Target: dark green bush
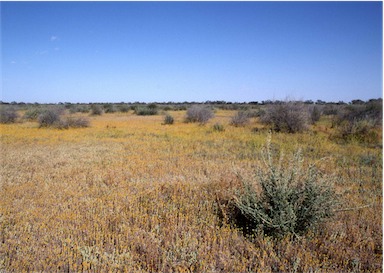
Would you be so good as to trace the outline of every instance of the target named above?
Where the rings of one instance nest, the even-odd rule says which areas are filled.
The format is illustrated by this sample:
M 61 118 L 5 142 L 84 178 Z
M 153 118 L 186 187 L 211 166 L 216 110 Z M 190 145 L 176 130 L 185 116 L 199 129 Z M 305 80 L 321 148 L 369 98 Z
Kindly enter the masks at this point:
M 237 226 L 241 228 L 245 234 L 249 235 L 260 232 L 266 235 L 276 238 L 281 238 L 287 235 L 302 235 L 308 230 L 316 227 L 323 221 L 332 216 L 333 209 L 336 204 L 336 195 L 329 181 L 312 165 L 308 166 L 304 166 L 302 157 L 299 151 L 289 160 L 284 160 L 282 154 L 279 159 L 273 154 L 269 140 L 262 156 L 265 168 L 257 168 L 257 185 L 249 182 L 243 182 L 243 187 L 236 195 L 232 204 L 232 211 L 230 215 L 235 216 L 233 220 Z

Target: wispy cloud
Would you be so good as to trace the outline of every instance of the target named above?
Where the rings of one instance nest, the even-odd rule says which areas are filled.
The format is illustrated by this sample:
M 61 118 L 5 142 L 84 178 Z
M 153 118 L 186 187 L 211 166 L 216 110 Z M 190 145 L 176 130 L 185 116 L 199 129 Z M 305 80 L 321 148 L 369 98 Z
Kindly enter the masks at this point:
M 18 63 L 17 62 L 13 60 L 9 63 L 14 64 Z
M 50 41 L 53 41 L 51 42 L 58 40 L 58 36 L 56 36 L 52 35 L 50 39 Z

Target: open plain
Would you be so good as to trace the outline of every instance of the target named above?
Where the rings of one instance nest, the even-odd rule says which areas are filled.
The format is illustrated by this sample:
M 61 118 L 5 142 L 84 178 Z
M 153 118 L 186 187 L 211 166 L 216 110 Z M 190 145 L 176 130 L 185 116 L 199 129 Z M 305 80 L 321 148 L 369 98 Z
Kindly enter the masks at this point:
M 184 122 L 185 111 L 168 111 L 175 118 L 172 125 L 163 125 L 164 115 L 141 116 L 130 113 L 106 113 L 100 116 L 91 116 L 89 127 L 64 129 L 40 128 L 36 122 L 0 124 L 1 139 L 0 258 L 0 272 L 382 272 L 382 157 L 381 130 L 378 130 L 377 144 L 361 144 L 356 142 L 340 143 L 332 139 L 333 130 L 330 119 L 324 116 L 306 132 L 294 134 L 272 133 L 254 117 L 248 125 L 236 127 L 230 125 L 230 119 L 237 111 L 216 110 L 214 118 L 204 125 Z M 297 237 L 288 236 L 278 240 L 259 234 L 249 237 L 244 236 L 240 229 L 223 219 L 219 199 L 231 198 L 241 186 L 241 180 L 255 181 L 255 168 L 261 164 L 260 152 L 270 135 L 273 147 L 289 155 L 301 148 L 304 164 L 314 164 L 322 174 L 330 179 L 338 196 L 338 206 L 333 216 L 325 221 L 316 229 Z M 221 130 L 216 130 L 214 124 L 222 124 Z M 78 112 L 78 116 L 89 116 Z

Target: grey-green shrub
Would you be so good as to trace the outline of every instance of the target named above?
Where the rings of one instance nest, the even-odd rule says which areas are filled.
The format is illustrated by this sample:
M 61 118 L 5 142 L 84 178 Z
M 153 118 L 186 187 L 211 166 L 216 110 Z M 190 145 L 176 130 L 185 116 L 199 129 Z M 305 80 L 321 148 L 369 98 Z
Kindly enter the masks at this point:
M 174 119 L 171 115 L 167 114 L 164 118 L 164 124 L 166 125 L 170 125 L 174 123 Z
M 309 113 L 308 108 L 303 102 L 297 102 L 290 101 L 284 102 L 278 104 L 268 105 L 263 116 L 261 118 L 262 123 L 270 125 L 274 131 L 281 132 L 293 133 L 302 132 L 308 129 L 309 117 Z
M 210 106 L 198 105 L 194 105 L 187 109 L 186 116 L 186 122 L 197 122 L 201 124 L 203 124 L 207 123 L 209 119 L 213 118 L 214 115 L 212 110 Z
M 40 127 L 48 127 L 61 126 L 60 123 L 61 122 L 60 117 L 60 112 L 55 109 L 45 109 L 38 117 L 38 122 Z
M 138 107 L 136 107 L 134 111 L 136 115 L 157 115 L 158 113 L 158 109 L 156 108 L 144 106 L 145 107 L 140 106 Z
M 0 110 L 0 123 L 6 124 L 13 123 L 15 122 L 19 115 L 18 114 L 14 108 L 6 107 L 1 107 Z
M 231 120 L 230 124 L 236 127 L 244 126 L 248 124 L 250 120 L 250 119 L 249 115 L 247 111 L 238 111 L 236 115 L 231 118 Z
M 264 164 L 264 168 L 259 167 L 257 170 L 257 176 L 256 185 L 248 181 L 244 182 L 241 191 L 236 194 L 232 207 L 233 211 L 232 214 L 237 216 L 233 220 L 238 227 L 242 228 L 246 234 L 251 234 L 260 232 L 266 235 L 276 238 L 281 238 L 287 235 L 302 235 L 308 230 L 316 227 L 323 221 L 332 216 L 337 199 L 331 181 L 316 169 L 314 165 L 304 166 L 302 157 L 300 151 L 296 152 L 289 160 L 284 160 L 283 156 L 278 157 L 271 151 L 270 138 L 262 155 Z
M 82 128 L 89 127 L 90 125 L 89 119 L 85 117 L 69 117 L 65 119 L 64 124 L 65 124 L 67 128 Z
M 101 106 L 96 104 L 92 104 L 91 107 L 91 115 L 101 115 L 103 114 L 103 110 Z
M 33 108 L 29 108 L 25 113 L 24 112 L 23 119 L 31 121 L 33 120 L 33 121 L 37 120 L 38 116 L 44 111 L 42 108 L 38 107 L 31 107 Z

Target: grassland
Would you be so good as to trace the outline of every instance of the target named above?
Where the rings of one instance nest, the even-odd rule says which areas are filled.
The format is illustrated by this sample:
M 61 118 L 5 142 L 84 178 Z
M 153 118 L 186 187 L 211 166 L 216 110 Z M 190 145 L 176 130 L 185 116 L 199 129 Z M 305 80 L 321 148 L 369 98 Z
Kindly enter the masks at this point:
M 255 119 L 245 127 L 230 127 L 230 118 L 237 112 L 220 110 L 205 126 L 183 122 L 185 111 L 169 112 L 175 119 L 174 125 L 161 125 L 165 116 L 137 116 L 130 113 L 115 113 L 91 117 L 91 127 L 65 130 L 41 128 L 34 122 L 0 125 L 1 135 L 0 272 L 382 272 L 382 145 L 339 144 L 331 139 L 332 130 L 329 121 L 323 118 L 306 133 L 295 134 L 273 133 L 272 140 L 274 145 L 288 154 L 301 147 L 306 162 L 314 163 L 324 173 L 333 178 L 336 191 L 340 196 L 340 208 L 332 219 L 323 223 L 320 228 L 301 237 L 275 240 L 261 235 L 246 239 L 239 230 L 219 219 L 217 196 L 231 196 L 239 184 L 239 176 L 246 180 L 254 180 L 256 167 L 260 162 L 260 150 L 266 141 L 268 133 Z M 225 131 L 212 130 L 214 123 L 223 123 Z

